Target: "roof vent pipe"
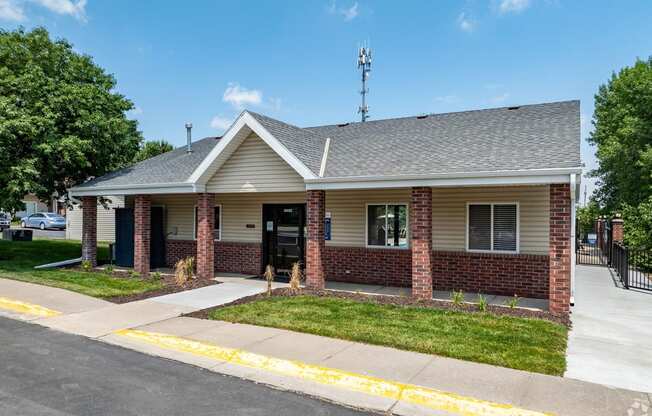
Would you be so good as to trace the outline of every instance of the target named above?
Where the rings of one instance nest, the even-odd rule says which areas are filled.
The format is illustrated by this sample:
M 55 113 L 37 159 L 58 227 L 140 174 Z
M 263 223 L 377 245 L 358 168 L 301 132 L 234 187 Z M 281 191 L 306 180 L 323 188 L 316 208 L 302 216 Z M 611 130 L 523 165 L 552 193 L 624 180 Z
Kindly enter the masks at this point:
M 192 127 L 192 123 L 186 123 L 185 125 L 187 132 L 187 153 L 192 153 L 192 146 L 191 148 L 192 138 L 191 131 Z

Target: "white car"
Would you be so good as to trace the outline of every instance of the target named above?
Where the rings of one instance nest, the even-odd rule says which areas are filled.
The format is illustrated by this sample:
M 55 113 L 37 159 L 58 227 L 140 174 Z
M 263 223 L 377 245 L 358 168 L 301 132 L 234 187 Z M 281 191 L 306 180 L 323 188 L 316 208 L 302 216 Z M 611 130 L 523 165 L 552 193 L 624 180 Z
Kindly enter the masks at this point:
M 2 231 L 5 229 L 9 229 L 11 224 L 11 218 L 8 214 L 1 212 L 0 213 L 0 231 Z

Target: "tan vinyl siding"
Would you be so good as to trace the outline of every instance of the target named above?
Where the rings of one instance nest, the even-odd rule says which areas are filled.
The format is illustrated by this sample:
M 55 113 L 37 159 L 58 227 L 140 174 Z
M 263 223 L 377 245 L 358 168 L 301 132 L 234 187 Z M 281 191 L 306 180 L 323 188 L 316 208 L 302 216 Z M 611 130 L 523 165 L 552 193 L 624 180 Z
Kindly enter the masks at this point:
M 115 212 L 114 208 L 124 207 L 124 197 L 116 196 L 106 197 L 111 201 L 108 205 L 108 210 L 98 204 L 97 211 L 97 237 L 98 241 L 104 241 L 115 242 Z M 81 240 L 82 230 L 82 215 L 83 211 L 79 205 L 75 205 L 72 209 L 68 209 L 66 215 L 67 224 L 66 229 L 66 239 L 75 240 Z
M 215 203 L 222 206 L 222 241 L 239 242 L 262 242 L 262 205 L 270 203 L 305 203 L 305 192 L 287 192 L 283 193 L 217 194 Z M 163 205 L 166 210 L 166 230 L 169 239 L 190 240 L 194 238 L 194 207 L 196 203 L 196 197 L 189 195 L 168 195 L 152 197 L 152 205 Z M 254 228 L 247 228 L 247 224 L 254 224 Z
M 352 190 L 326 191 L 326 211 L 331 213 L 331 241 L 326 241 L 326 245 L 339 246 L 366 247 L 366 203 L 405 203 L 409 206 L 411 191 L 407 189 L 368 190 Z
M 252 133 L 242 143 L 224 164 L 207 183 L 207 192 L 223 193 L 236 192 L 240 193 L 304 191 L 305 185 L 302 177 L 292 168 L 260 138 Z
M 480 187 L 458 188 L 433 188 L 433 246 L 435 250 L 441 250 L 464 251 L 466 242 L 466 210 L 467 202 L 519 202 L 520 232 L 520 252 L 526 254 L 547 254 L 549 245 L 549 193 L 548 186 L 529 186 L 527 187 Z

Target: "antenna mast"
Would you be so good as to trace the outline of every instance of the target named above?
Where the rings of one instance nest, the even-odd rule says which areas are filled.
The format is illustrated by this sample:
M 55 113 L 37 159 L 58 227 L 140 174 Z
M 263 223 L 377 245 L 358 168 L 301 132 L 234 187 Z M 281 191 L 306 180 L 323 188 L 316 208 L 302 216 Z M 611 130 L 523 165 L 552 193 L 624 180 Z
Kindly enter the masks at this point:
M 358 110 L 361 115 L 361 121 L 364 122 L 368 119 L 368 107 L 366 104 L 366 95 L 370 90 L 365 86 L 371 70 L 371 59 L 372 57 L 371 48 L 363 46 L 359 48 L 359 52 L 357 64 L 358 64 L 358 69 L 361 69 L 362 84 L 362 88 L 360 92 L 362 97 L 362 103 Z

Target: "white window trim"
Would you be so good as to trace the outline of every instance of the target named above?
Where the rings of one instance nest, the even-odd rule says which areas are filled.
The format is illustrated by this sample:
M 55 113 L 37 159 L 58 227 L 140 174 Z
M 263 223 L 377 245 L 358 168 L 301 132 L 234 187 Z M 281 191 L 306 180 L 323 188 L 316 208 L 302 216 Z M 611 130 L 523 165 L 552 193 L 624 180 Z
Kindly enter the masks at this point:
M 219 233 L 218 238 L 214 239 L 214 241 L 221 241 L 222 239 L 222 235 L 223 221 L 222 223 L 223 211 L 222 204 L 214 204 L 214 207 L 219 207 L 219 216 L 220 228 L 218 229 Z M 193 218 L 193 240 L 197 240 L 196 229 L 197 231 L 197 215 L 195 214 L 197 211 L 198 206 L 194 205 L 192 214 Z
M 394 249 L 403 250 L 410 249 L 410 239 L 411 235 L 410 230 L 410 206 L 408 202 L 370 202 L 365 204 L 365 210 L 364 214 L 365 220 L 365 247 L 372 249 Z M 407 247 L 394 246 L 370 245 L 368 238 L 368 206 L 377 206 L 379 205 L 405 205 L 407 210 L 406 221 Z
M 467 252 L 488 253 L 495 253 L 518 254 L 520 253 L 520 205 L 518 201 L 499 202 L 489 201 L 466 202 L 466 216 L 465 239 L 465 249 Z M 494 221 L 494 205 L 516 205 L 516 251 L 506 250 L 493 250 L 494 241 L 493 237 L 494 231 L 493 223 Z M 490 216 L 490 240 L 491 250 L 472 249 L 469 248 L 469 207 L 472 205 L 491 205 Z

